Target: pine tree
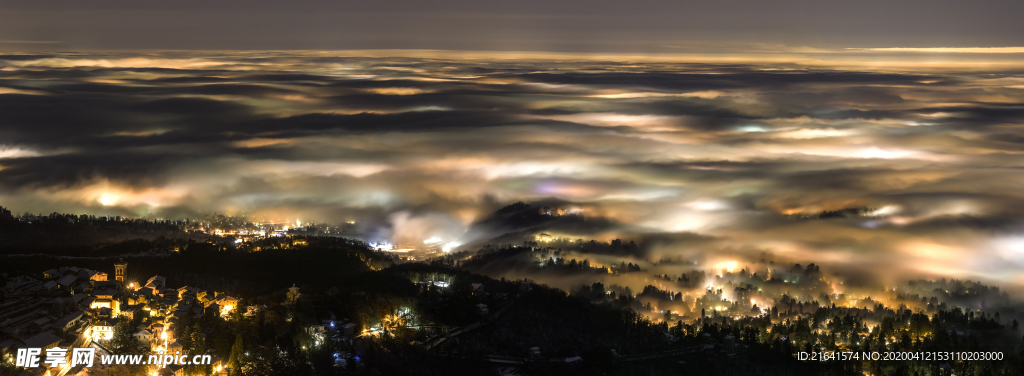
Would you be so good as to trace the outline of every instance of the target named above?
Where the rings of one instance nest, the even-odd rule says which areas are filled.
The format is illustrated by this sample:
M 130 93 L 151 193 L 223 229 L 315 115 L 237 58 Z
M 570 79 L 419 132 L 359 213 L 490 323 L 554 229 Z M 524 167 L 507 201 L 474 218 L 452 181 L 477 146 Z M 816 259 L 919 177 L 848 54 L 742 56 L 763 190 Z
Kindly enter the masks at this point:
M 138 339 L 134 335 L 134 327 L 131 320 L 121 319 L 115 326 L 113 336 L 111 340 L 111 351 L 115 354 L 129 354 L 137 352 L 140 346 Z
M 195 323 L 187 333 L 188 333 L 189 348 L 187 349 L 189 354 L 200 354 L 205 352 L 205 342 L 201 327 L 200 327 L 199 323 Z
M 243 341 L 241 335 L 237 335 L 229 357 L 228 366 L 231 370 L 232 374 L 241 374 L 241 368 L 244 362 L 244 354 Z
M 187 342 L 184 353 L 188 354 L 199 355 L 205 353 L 205 341 L 200 323 L 196 323 L 185 330 L 184 337 Z M 211 368 L 209 365 L 191 365 L 186 367 L 184 371 L 185 375 L 208 375 Z

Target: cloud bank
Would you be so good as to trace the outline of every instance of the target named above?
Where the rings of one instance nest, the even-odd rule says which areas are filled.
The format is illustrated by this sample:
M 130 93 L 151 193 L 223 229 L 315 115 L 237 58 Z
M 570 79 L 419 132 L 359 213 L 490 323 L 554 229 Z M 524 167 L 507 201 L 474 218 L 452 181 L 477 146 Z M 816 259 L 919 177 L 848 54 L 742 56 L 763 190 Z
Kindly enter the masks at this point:
M 650 254 L 655 258 L 704 255 L 710 263 L 728 262 L 731 257 L 759 260 L 763 254 L 873 272 L 897 280 L 912 276 L 984 279 L 1009 287 L 1024 286 L 1023 186 L 1024 182 L 1024 77 L 1019 69 L 970 70 L 863 70 L 766 62 L 708 64 L 556 59 L 389 57 L 336 53 L 178 53 L 0 55 L 0 202 L 16 212 L 63 212 L 180 217 L 206 212 L 243 213 L 259 218 L 390 224 L 393 235 L 411 243 L 433 236 L 459 238 L 475 223 L 512 201 L 554 200 L 603 224 L 592 229 L 576 228 L 566 235 L 598 239 L 662 239 Z M 800 216 L 846 208 L 867 208 L 864 216 L 799 220 Z

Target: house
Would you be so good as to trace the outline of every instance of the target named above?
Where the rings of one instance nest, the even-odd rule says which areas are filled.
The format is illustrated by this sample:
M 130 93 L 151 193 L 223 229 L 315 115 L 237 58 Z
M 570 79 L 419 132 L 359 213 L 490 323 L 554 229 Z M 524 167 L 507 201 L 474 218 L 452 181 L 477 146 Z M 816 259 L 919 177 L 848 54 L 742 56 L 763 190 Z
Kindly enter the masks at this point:
M 61 338 L 49 332 L 43 332 L 24 340 L 25 347 L 30 348 L 41 348 L 44 350 L 58 346 L 62 340 Z
M 163 290 L 166 286 L 166 277 L 157 275 L 150 278 L 147 282 L 145 286 L 146 288 L 150 288 L 156 290 Z
M 46 292 L 51 292 L 57 289 L 59 285 L 60 284 L 56 281 L 48 281 L 42 285 L 43 290 L 48 291 Z
M 107 275 L 108 274 L 88 269 L 81 269 L 77 274 L 78 278 L 83 280 L 92 281 L 107 281 Z
M 183 344 L 179 341 L 176 338 L 175 340 L 167 345 L 167 348 L 165 353 L 170 354 L 180 353 L 183 352 Z
M 194 296 L 198 290 L 198 289 L 188 286 L 184 286 L 182 287 L 177 289 L 177 294 L 179 299 L 183 299 L 184 295 L 189 295 Z
M 154 322 L 154 323 L 150 325 L 148 329 L 154 334 L 154 338 L 156 338 L 155 336 L 163 333 L 165 325 L 161 322 Z
M 149 311 L 145 310 L 143 304 L 134 304 L 128 305 L 121 306 L 120 311 L 117 317 L 126 317 L 129 319 L 134 319 L 138 317 L 144 318 L 149 316 Z
M 59 315 L 63 314 L 66 312 L 71 311 L 74 307 L 72 300 L 68 297 L 58 297 L 47 301 L 47 309 L 52 313 Z
M 84 313 L 81 311 L 76 311 L 58 320 L 51 325 L 62 333 L 66 333 L 78 324 L 84 316 Z
M 9 356 L 13 357 L 16 350 L 16 348 L 23 348 L 25 347 L 23 342 L 15 338 L 11 338 L 0 342 L 0 360 Z
M 37 331 L 41 330 L 41 329 L 52 321 L 52 319 L 48 317 L 43 317 L 30 321 L 30 327 L 34 330 L 32 331 Z
M 170 371 L 169 375 L 174 376 L 184 376 L 184 365 L 172 364 L 168 365 L 165 369 Z
M 118 291 L 120 287 L 117 281 L 90 281 L 90 285 L 95 289 L 100 290 L 107 290 Z
M 135 337 L 140 341 L 144 343 L 148 343 L 152 341 L 153 337 L 153 332 L 152 332 L 147 329 L 142 329 L 134 334 Z
M 90 328 L 93 339 L 100 340 L 110 340 L 113 336 L 114 328 L 119 321 L 116 319 L 102 319 L 96 321 Z
M 92 305 L 92 303 L 96 301 L 96 298 L 91 296 L 83 296 L 78 302 L 78 304 L 79 308 L 84 309 L 91 309 Z M 76 294 L 75 296 L 82 295 L 80 294 Z
M 159 296 L 159 289 L 151 285 L 147 285 L 142 287 L 137 290 L 139 293 L 148 294 L 154 296 Z
M 91 279 L 89 280 L 96 281 L 107 281 L 108 279 L 108 274 L 106 273 L 101 272 L 97 272 L 89 278 Z
M 226 363 L 224 359 L 218 356 L 212 356 L 211 361 L 212 375 L 227 375 Z
M 484 289 L 482 284 L 478 283 L 473 283 L 472 285 L 471 283 L 472 291 L 472 295 L 477 296 L 487 295 Z
M 119 301 L 111 299 L 107 299 L 97 298 L 92 303 L 89 308 L 94 310 L 99 316 L 106 317 L 116 317 L 119 313 Z
M 90 282 L 79 279 L 74 286 L 71 287 L 72 291 L 80 291 L 78 292 L 90 291 L 92 288 L 92 284 L 91 286 Z
M 110 289 L 105 288 L 101 289 L 97 289 L 93 291 L 92 296 L 94 296 L 98 299 L 102 299 L 109 300 L 113 299 L 114 295 L 118 293 L 116 292 L 118 291 Z
M 57 280 L 58 282 L 59 288 L 68 289 L 70 292 L 78 279 L 77 275 L 66 275 Z
M 254 306 L 246 306 L 247 310 L 243 315 L 243 316 L 248 317 L 252 317 L 259 313 L 259 312 L 263 311 L 267 309 L 267 305 L 258 305 Z
M 238 304 L 238 299 L 226 295 L 222 295 L 217 298 L 216 302 L 221 306 L 221 315 L 225 316 L 235 309 Z
M 78 293 L 80 294 L 75 294 L 69 297 L 65 297 L 64 299 L 68 301 L 73 305 L 80 304 L 83 299 L 87 297 L 87 295 L 83 293 Z
M 357 325 L 354 323 L 348 323 L 341 326 L 341 332 L 344 336 L 348 336 L 350 337 L 355 335 L 357 331 Z
M 174 307 L 173 311 L 187 311 L 191 310 L 191 306 L 192 305 L 187 302 L 183 301 L 179 301 Z

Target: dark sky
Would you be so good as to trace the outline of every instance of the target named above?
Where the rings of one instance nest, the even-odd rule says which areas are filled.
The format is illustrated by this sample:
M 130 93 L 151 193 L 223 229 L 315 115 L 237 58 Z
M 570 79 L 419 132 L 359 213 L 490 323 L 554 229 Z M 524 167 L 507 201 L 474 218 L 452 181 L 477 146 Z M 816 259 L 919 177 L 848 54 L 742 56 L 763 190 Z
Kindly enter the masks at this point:
M 156 1 L 146 0 L 32 1 L 0 1 L 0 45 L 4 50 L 151 49 L 405 49 L 517 50 L 575 52 L 688 52 L 715 49 L 743 49 L 756 44 L 833 48 L 856 47 L 999 47 L 1024 45 L 1024 1 L 879 0 L 853 1 L 789 0 L 776 1 L 748 0 L 705 1 L 669 0 L 613 1 L 553 1 L 547 0 L 501 1 L 456 0 L 432 1 L 318 1 L 204 0 Z

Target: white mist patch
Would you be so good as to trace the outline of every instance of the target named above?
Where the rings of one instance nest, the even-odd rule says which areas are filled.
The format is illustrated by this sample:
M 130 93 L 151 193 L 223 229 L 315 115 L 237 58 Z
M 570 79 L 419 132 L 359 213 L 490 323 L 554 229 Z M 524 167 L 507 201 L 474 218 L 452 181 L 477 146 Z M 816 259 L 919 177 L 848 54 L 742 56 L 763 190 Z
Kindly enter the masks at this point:
M 38 151 L 15 146 L 0 146 L 0 159 L 13 158 L 17 158 L 34 157 L 44 155 Z
M 763 126 L 757 125 L 744 125 L 746 126 L 741 126 L 735 129 L 737 132 L 750 133 L 761 133 L 770 131 L 770 129 Z
M 901 212 L 901 207 L 894 205 L 887 205 L 867 213 L 868 216 L 876 217 L 892 215 Z
M 401 211 L 388 216 L 392 229 L 392 244 L 422 244 L 426 246 L 434 246 L 441 247 L 450 244 L 450 240 L 465 232 L 465 228 L 458 219 L 443 213 L 436 212 L 422 213 L 414 213 L 410 211 Z M 448 248 L 453 249 L 456 245 Z
M 992 242 L 993 249 L 1003 258 L 1019 266 L 1024 266 L 1024 236 L 1013 236 L 994 240 Z
M 713 200 L 696 200 L 685 205 L 688 207 L 696 210 L 705 211 L 716 211 L 725 210 L 729 209 L 729 205 L 723 201 Z

